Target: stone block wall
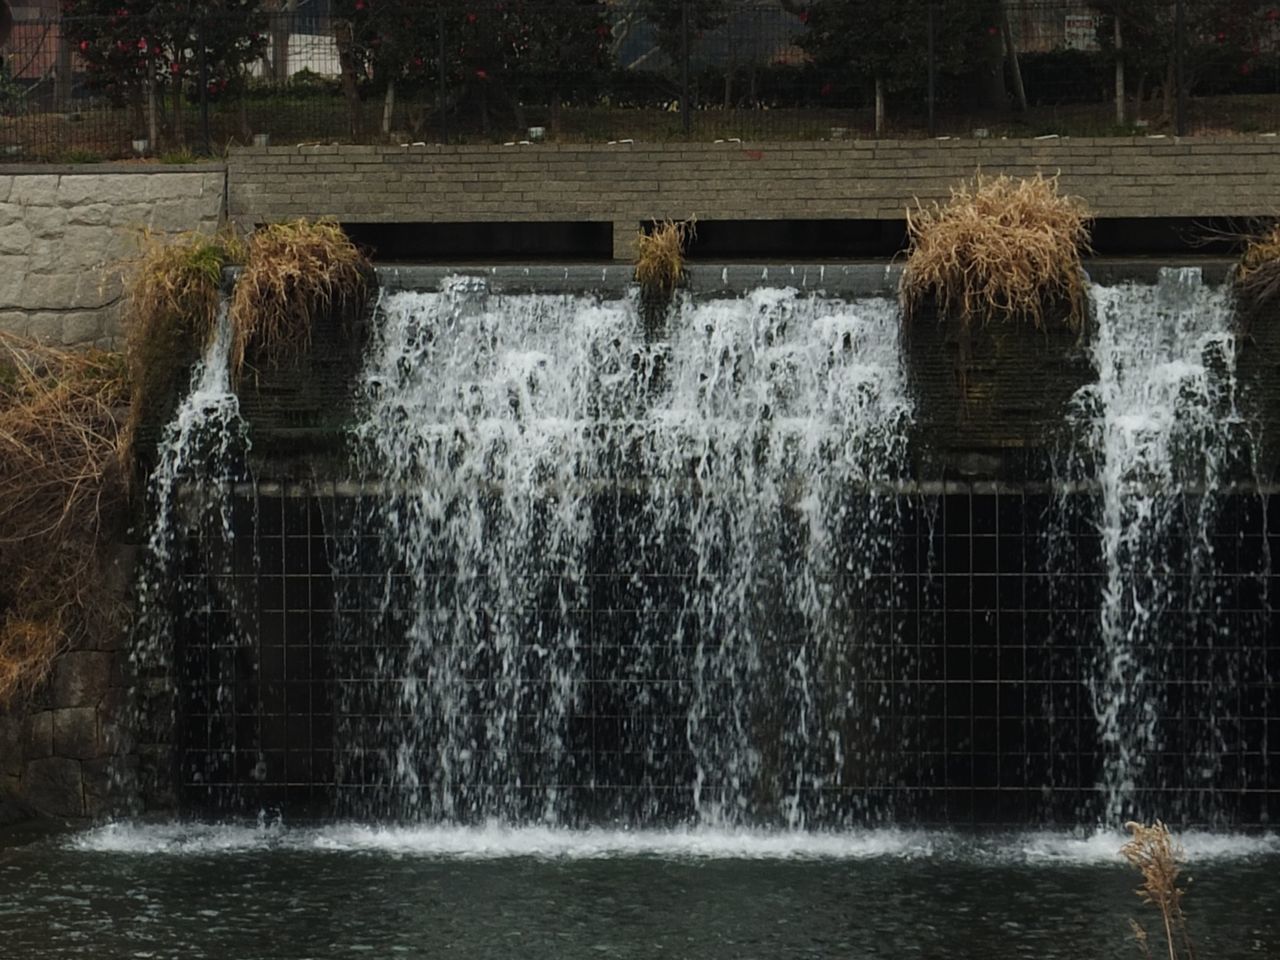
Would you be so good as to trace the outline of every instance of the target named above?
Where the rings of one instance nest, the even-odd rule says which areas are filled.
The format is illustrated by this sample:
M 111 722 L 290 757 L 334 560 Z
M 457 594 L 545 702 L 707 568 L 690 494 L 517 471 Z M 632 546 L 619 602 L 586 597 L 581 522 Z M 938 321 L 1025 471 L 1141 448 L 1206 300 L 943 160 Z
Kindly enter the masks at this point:
M 481 146 L 310 146 L 237 149 L 228 160 L 229 215 L 243 225 L 322 213 L 345 222 L 590 221 L 613 223 L 615 259 L 631 260 L 638 223 L 646 219 L 698 217 L 703 220 L 844 219 L 901 219 L 911 203 L 946 198 L 952 185 L 978 171 L 1015 175 L 1060 174 L 1063 190 L 1084 197 L 1101 218 L 1274 215 L 1280 208 L 1280 137 L 1226 139 L 1164 137 L 1032 140 L 970 140 L 720 144 L 612 144 Z
M 92 345 L 111 346 L 119 339 L 117 308 L 120 296 L 119 261 L 136 254 L 138 232 L 145 227 L 159 231 L 214 230 L 223 218 L 225 175 L 220 165 L 203 165 L 179 168 L 120 164 L 85 167 L 0 167 L 0 331 L 66 346 Z
M 121 734 L 128 698 L 126 637 L 98 638 L 97 646 L 76 645 L 59 656 L 49 677 L 33 694 L 0 710 L 0 823 L 34 814 L 60 818 L 79 818 L 103 815 L 119 800 L 110 793 L 111 777 L 129 775 L 135 763 L 120 756 L 125 740 Z M 123 596 L 128 593 L 132 567 L 131 550 L 120 549 L 110 570 L 110 588 Z

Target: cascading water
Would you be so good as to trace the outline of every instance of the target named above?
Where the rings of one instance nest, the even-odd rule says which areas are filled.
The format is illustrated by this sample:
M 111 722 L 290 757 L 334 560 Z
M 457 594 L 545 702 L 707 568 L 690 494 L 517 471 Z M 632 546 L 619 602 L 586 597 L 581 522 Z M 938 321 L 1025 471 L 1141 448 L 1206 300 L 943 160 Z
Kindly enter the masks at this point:
M 1096 333 L 1093 350 L 1099 380 L 1079 393 L 1072 416 L 1081 429 L 1089 463 L 1075 465 L 1078 473 L 1092 476 L 1097 485 L 1096 518 L 1104 577 L 1098 614 L 1100 641 L 1088 686 L 1103 753 L 1104 822 L 1115 824 L 1132 817 L 1173 814 L 1171 810 L 1152 809 L 1142 792 L 1161 786 L 1155 762 L 1163 751 L 1180 755 L 1175 763 L 1191 762 L 1202 786 L 1210 787 L 1223 744 L 1212 720 L 1215 700 L 1222 694 L 1207 684 L 1230 684 L 1230 672 L 1205 672 L 1203 700 L 1194 710 L 1210 720 L 1198 743 L 1171 743 L 1178 718 L 1166 701 L 1166 683 L 1189 669 L 1188 644 L 1212 652 L 1222 627 L 1216 612 L 1214 523 L 1229 485 L 1247 466 L 1245 427 L 1236 407 L 1235 350 L 1227 292 L 1203 285 L 1199 269 L 1163 270 L 1158 284 L 1092 288 Z
M 636 822 L 689 817 L 730 824 L 765 818 L 797 826 L 838 812 L 826 795 L 872 763 L 882 703 L 860 703 L 851 680 L 870 655 L 857 598 L 891 551 L 897 500 L 888 488 L 903 474 L 911 409 L 899 361 L 897 308 L 883 300 L 848 303 L 765 289 L 738 300 L 680 304 L 670 317 L 668 339 L 648 339 L 635 304 L 579 297 L 491 296 L 481 282 L 457 279 L 437 293 L 389 296 L 364 375 L 366 402 L 358 434 L 372 491 L 344 563 L 349 575 L 383 568 L 389 575 L 348 576 L 344 608 L 372 610 L 347 622 L 364 639 L 381 683 L 349 685 L 344 715 L 355 720 L 346 740 L 367 746 L 353 758 L 383 782 L 380 810 L 461 821 L 488 816 L 570 822 L 602 815 Z M 379 642 L 392 627 L 407 638 L 403 650 Z
M 179 547 L 190 550 L 197 541 L 218 547 L 215 552 L 201 549 L 201 565 L 214 575 L 229 573 L 231 558 L 226 549 L 235 541 L 230 485 L 242 476 L 248 437 L 230 379 L 230 358 L 233 336 L 225 300 L 219 309 L 213 333 L 191 375 L 190 386 L 158 440 L 148 486 L 147 506 L 150 524 L 137 577 L 137 609 L 131 665 L 135 681 L 134 716 L 128 726 L 135 736 L 164 743 L 165 734 L 148 738 L 146 727 L 173 727 L 173 653 L 176 639 L 175 612 L 188 607 L 208 607 L 210 597 L 202 582 L 191 582 L 179 574 Z M 167 757 L 143 757 L 145 794 L 164 795 L 169 777 Z M 215 700 L 225 696 L 226 688 L 219 687 L 210 693 Z M 234 642 L 235 636 L 222 638 L 220 642 Z M 118 771 L 115 779 L 124 779 L 124 771 Z M 207 712 L 216 713 L 216 703 Z

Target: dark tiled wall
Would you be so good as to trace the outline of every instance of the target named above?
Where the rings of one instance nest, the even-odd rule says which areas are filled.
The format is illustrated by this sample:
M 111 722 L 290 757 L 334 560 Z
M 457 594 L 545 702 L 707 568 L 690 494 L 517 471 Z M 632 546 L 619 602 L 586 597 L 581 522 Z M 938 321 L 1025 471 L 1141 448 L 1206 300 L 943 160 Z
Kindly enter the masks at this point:
M 956 489 L 899 496 L 872 579 L 838 584 L 848 643 L 858 651 L 852 673 L 855 705 L 844 722 L 869 747 L 836 784 L 809 798 L 811 820 L 857 818 L 960 823 L 1076 823 L 1100 817 L 1102 757 L 1089 684 L 1099 649 L 1098 606 L 1107 581 L 1088 495 L 1058 499 L 1030 487 Z M 228 575 L 208 572 L 209 543 L 188 543 L 184 575 L 204 603 L 180 611 L 181 788 L 185 804 L 194 811 L 282 809 L 291 816 L 399 810 L 388 792 L 387 732 L 402 722 L 394 677 L 404 660 L 403 626 L 397 615 L 379 616 L 373 599 L 383 583 L 376 537 L 377 499 L 259 493 L 236 502 L 238 536 Z M 1161 547 L 1174 597 L 1143 656 L 1149 664 L 1147 696 L 1160 703 L 1159 755 L 1150 759 L 1137 797 L 1141 809 L 1168 817 L 1258 825 L 1280 816 L 1280 708 L 1267 680 L 1280 675 L 1280 647 L 1267 603 L 1280 584 L 1268 571 L 1280 528 L 1280 497 L 1238 496 L 1224 502 L 1214 533 L 1215 569 L 1194 591 L 1187 545 L 1175 537 Z M 692 761 L 684 734 L 689 696 L 688 647 L 665 646 L 691 576 L 674 554 L 660 568 L 642 569 L 626 558 L 626 533 L 601 528 L 588 582 L 573 584 L 575 624 L 586 641 L 582 694 L 568 728 L 570 754 L 556 778 L 574 818 L 680 818 L 691 810 Z M 546 796 L 533 733 L 515 761 L 529 812 Z M 762 729 L 794 720 L 794 697 L 782 688 L 757 698 Z M 522 712 L 536 718 L 546 684 L 532 666 Z M 528 610 L 530 631 L 561 616 L 558 609 Z M 337 582 L 336 567 L 368 578 Z M 758 812 L 767 816 L 772 801 L 764 788 Z

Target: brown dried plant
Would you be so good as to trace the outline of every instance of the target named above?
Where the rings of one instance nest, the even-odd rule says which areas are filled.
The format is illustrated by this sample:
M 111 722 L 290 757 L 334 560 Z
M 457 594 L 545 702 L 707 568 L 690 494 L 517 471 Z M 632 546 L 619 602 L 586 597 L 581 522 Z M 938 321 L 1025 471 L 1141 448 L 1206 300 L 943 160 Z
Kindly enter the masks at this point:
M 1247 334 L 1252 332 L 1261 316 L 1280 310 L 1280 222 L 1248 238 L 1246 247 L 1234 271 L 1234 284 L 1241 329 Z
M 8 372 L 0 396 L 0 595 L 0 704 L 32 689 L 46 676 L 57 653 L 78 634 L 118 629 L 120 612 L 103 581 L 101 547 L 104 532 L 125 505 L 127 492 L 125 416 L 131 390 L 123 358 L 116 354 L 66 352 L 0 334 L 0 363 Z
M 651 232 L 641 231 L 637 238 L 637 259 L 635 269 L 635 278 L 646 298 L 667 301 L 685 276 L 685 256 L 687 245 L 696 235 L 696 217 L 683 221 L 664 220 L 655 224 Z
M 1169 960 L 1194 960 L 1194 952 L 1182 903 L 1187 888 L 1177 885 L 1186 853 L 1164 823 L 1158 820 L 1149 826 L 1134 822 L 1124 825 L 1132 837 L 1120 848 L 1122 857 L 1143 875 L 1143 884 L 1135 891 L 1143 903 L 1156 907 L 1160 911 Z M 1144 927 L 1137 921 L 1129 921 L 1143 956 L 1150 956 L 1150 938 Z
M 371 263 L 334 222 L 300 220 L 263 226 L 248 239 L 246 261 L 235 287 L 230 308 L 234 337 L 231 368 L 238 378 L 249 361 L 278 365 L 292 360 L 309 345 L 315 321 L 331 316 L 347 322 L 358 317 L 364 308 L 374 277 Z
M 952 317 L 965 324 L 1024 319 L 1041 330 L 1048 305 L 1065 305 L 1066 322 L 1075 330 L 1082 325 L 1088 310 L 1081 254 L 1089 250 L 1090 213 L 1082 200 L 1060 194 L 1057 178 L 1012 179 L 1006 176 L 979 177 L 952 189 L 949 202 L 926 208 L 917 201 L 916 210 L 907 209 L 909 248 L 899 290 L 905 317 L 909 319 L 926 299 L 935 301 L 942 316 Z
M 123 316 L 129 372 L 135 391 L 129 427 L 131 436 L 143 420 L 157 415 L 181 387 L 180 378 L 196 359 L 214 330 L 221 302 L 224 268 L 244 259 L 243 244 L 229 231 L 215 236 L 193 233 L 166 236 L 146 231 L 141 237 L 141 255 L 126 264 L 123 276 L 125 298 Z

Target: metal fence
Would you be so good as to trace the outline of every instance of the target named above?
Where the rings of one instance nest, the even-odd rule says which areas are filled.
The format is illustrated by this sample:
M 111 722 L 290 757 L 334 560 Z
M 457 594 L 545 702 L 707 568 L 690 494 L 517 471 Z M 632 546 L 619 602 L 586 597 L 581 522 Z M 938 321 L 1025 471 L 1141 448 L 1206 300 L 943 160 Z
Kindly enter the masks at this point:
M 781 139 L 1263 133 L 1280 130 L 1280 0 L 612 0 L 276 0 L 277 11 L 239 3 L 169 5 L 124 0 L 108 16 L 20 19 L 0 47 L 0 161 L 108 159 L 142 155 L 176 159 L 220 153 L 232 143 L 370 142 L 448 142 Z

